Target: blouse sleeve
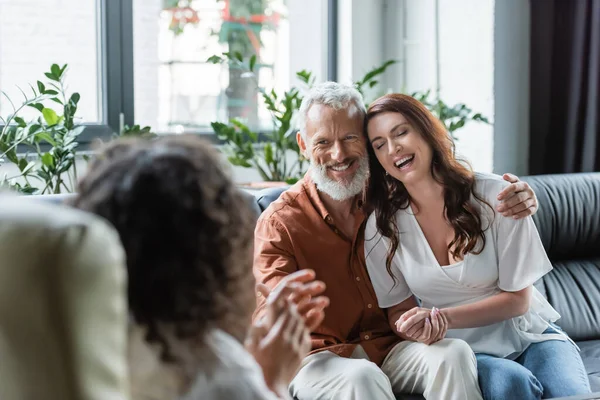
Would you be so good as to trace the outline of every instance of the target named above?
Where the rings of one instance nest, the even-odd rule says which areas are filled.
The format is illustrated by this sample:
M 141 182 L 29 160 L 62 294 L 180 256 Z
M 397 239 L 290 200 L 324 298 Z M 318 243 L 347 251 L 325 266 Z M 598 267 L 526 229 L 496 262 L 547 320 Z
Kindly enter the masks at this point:
M 389 245 L 389 240 L 381 235 L 376 228 L 376 223 L 374 214 L 372 214 L 367 222 L 365 230 L 365 256 L 367 269 L 378 300 L 378 303 L 381 308 L 388 308 L 397 305 L 412 295 L 411 291 L 407 284 L 405 279 L 400 270 L 396 256 L 392 261 L 391 268 L 396 280 L 395 284 L 391 276 L 388 273 L 386 267 L 386 261 Z
M 498 223 L 497 244 L 499 283 L 499 288 L 505 291 L 514 292 L 521 290 L 531 285 L 547 273 L 552 270 L 552 265 L 548 258 L 539 236 L 537 229 L 531 217 L 516 220 L 497 214 Z

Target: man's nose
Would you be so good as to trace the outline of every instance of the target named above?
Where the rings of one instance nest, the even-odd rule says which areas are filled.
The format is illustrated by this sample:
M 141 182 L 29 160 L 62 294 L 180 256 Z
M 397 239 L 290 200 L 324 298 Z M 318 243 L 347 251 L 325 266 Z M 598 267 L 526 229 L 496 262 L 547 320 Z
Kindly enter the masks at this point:
M 339 142 L 335 142 L 332 148 L 332 152 L 331 156 L 333 161 L 340 162 L 344 161 L 344 160 L 346 156 L 346 152 L 344 147 L 342 143 Z

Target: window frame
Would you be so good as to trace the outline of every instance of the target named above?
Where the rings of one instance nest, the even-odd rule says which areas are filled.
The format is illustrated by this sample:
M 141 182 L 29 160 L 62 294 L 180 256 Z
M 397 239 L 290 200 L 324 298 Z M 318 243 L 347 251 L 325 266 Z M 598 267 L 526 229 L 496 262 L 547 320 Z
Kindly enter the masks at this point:
M 133 0 L 98 0 L 98 14 L 97 19 L 99 27 L 98 32 L 99 37 L 98 56 L 100 75 L 98 88 L 101 99 L 101 113 L 102 123 L 86 123 L 82 124 L 85 128 L 78 139 L 82 151 L 89 150 L 91 142 L 97 139 L 106 141 L 116 132 L 120 132 L 125 124 L 131 126 L 135 123 L 134 104 L 134 61 L 133 8 Z M 338 36 L 338 0 L 328 0 L 327 7 L 327 80 L 337 80 Z M 212 130 L 199 130 L 194 132 L 217 144 L 222 143 Z M 171 133 L 157 132 L 166 135 Z M 4 127 L 0 123 L 0 130 Z

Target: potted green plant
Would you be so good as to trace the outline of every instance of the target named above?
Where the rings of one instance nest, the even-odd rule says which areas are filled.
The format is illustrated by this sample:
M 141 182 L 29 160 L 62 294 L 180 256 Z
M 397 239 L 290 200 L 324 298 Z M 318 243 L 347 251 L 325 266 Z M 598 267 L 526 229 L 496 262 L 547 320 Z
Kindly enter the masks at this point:
M 232 118 L 228 123 L 214 122 L 211 125 L 218 138 L 224 142 L 223 150 L 232 165 L 255 169 L 265 182 L 272 182 L 261 186 L 283 185 L 294 183 L 305 174 L 308 163 L 304 159 L 298 147 L 292 119 L 297 112 L 302 101 L 302 89 L 308 89 L 314 84 L 315 78 L 312 73 L 304 70 L 295 74 L 302 86 L 295 86 L 279 96 L 273 89 L 268 91 L 260 87 L 254 78 L 255 89 L 259 92 L 272 115 L 273 129 L 265 132 L 259 132 L 250 128 L 246 122 L 238 118 Z M 411 95 L 426 105 L 445 125 L 451 135 L 455 138 L 454 132 L 462 127 L 470 120 L 489 123 L 487 119 L 479 113 L 475 113 L 464 104 L 448 105 L 440 99 L 431 99 L 429 91 L 412 93 Z M 255 76 L 256 57 L 253 56 L 246 60 L 241 53 L 224 53 L 220 56 L 211 56 L 208 61 L 214 63 L 227 63 L 245 71 L 250 78 Z M 373 89 L 378 85 L 380 77 L 395 61 L 389 60 L 367 72 L 363 77 L 353 84 L 363 95 L 366 88 Z M 254 182 L 252 186 L 262 185 Z
M 85 127 L 75 124 L 75 116 L 80 96 L 77 92 L 67 95 L 64 82 L 67 66 L 54 64 L 46 74 L 47 82 L 37 81 L 36 87 L 30 86 L 31 92 L 30 96 L 21 90 L 24 100 L 17 108 L 6 93 L 2 92 L 12 106 L 12 112 L 5 118 L 0 117 L 3 128 L 0 134 L 0 164 L 9 161 L 17 166 L 19 172 L 12 176 L 5 176 L 0 179 L 0 187 L 10 187 L 26 194 L 38 194 L 71 192 L 77 180 L 77 171 L 75 161 L 78 143 L 77 139 Z M 26 108 L 33 108 L 39 112 L 39 117 L 26 122 L 19 114 Z M 43 151 L 43 145 L 47 145 L 50 149 Z M 56 107 L 48 106 L 51 101 Z
M 76 111 L 81 96 L 77 93 L 67 94 L 65 81 L 68 66 L 53 64 L 49 72 L 45 72 L 46 82 L 37 81 L 35 87 L 31 85 L 29 95 L 21 90 L 23 97 L 22 103 L 16 106 L 6 93 L 2 92 L 12 107 L 12 111 L 5 117 L 0 116 L 1 129 L 0 134 L 0 166 L 7 163 L 15 164 L 17 173 L 0 177 L 0 188 L 9 188 L 24 194 L 56 194 L 73 192 L 77 181 L 77 150 L 79 145 L 78 138 L 85 127 L 76 123 Z M 126 136 L 136 136 L 144 138 L 151 138 L 155 136 L 149 127 L 131 126 L 125 125 L 120 132 L 113 134 L 113 137 Z M 40 115 L 28 121 L 21 116 L 25 109 L 34 109 Z M 88 159 L 84 154 L 83 159 Z

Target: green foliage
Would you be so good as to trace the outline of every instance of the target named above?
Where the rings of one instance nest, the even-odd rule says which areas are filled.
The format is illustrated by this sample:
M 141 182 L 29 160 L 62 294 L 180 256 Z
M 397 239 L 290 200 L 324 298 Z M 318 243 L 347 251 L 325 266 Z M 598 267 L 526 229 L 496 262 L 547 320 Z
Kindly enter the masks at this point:
M 65 85 L 67 65 L 52 64 L 49 72 L 45 72 L 46 82 L 37 81 L 35 86 L 30 84 L 30 96 L 21 90 L 23 101 L 17 108 L 11 99 L 2 91 L 12 107 L 12 112 L 4 118 L 0 117 L 0 123 L 3 127 L 0 133 L 0 165 L 9 162 L 17 166 L 19 172 L 10 177 L 6 174 L 0 178 L 0 187 L 8 187 L 25 194 L 54 194 L 74 191 L 77 180 L 77 170 L 75 162 L 77 155 L 78 139 L 84 127 L 75 123 L 77 109 L 80 98 L 79 93 L 66 94 Z M 112 137 L 127 136 L 150 138 L 155 136 L 149 127 L 131 126 L 126 125 L 121 132 Z M 21 115 L 25 109 L 35 109 L 39 116 L 27 122 Z
M 302 177 L 308 164 L 302 155 L 296 141 L 296 135 L 290 122 L 299 109 L 302 99 L 299 87 L 293 87 L 279 96 L 273 89 L 269 91 L 259 87 L 256 78 L 256 56 L 244 59 L 241 54 L 224 53 L 220 56 L 214 54 L 207 61 L 216 64 L 224 63 L 247 71 L 255 80 L 257 89 L 262 96 L 267 109 L 272 113 L 273 129 L 267 132 L 259 133 L 250 129 L 244 122 L 238 119 L 233 119 L 227 124 L 216 122 L 211 124 L 214 131 L 224 143 L 224 151 L 232 165 L 256 169 L 265 181 L 285 181 L 291 184 Z M 475 113 L 464 104 L 448 105 L 440 99 L 430 99 L 430 91 L 412 93 L 411 95 L 421 102 L 437 117 L 442 121 L 455 140 L 454 132 L 461 128 L 470 120 L 489 123 L 488 119 L 479 113 Z M 372 89 L 378 85 L 382 74 L 397 61 L 389 60 L 367 72 L 367 73 L 353 84 L 364 97 L 367 88 Z M 296 73 L 297 78 L 306 89 L 314 86 L 315 78 L 310 71 L 303 70 Z M 294 162 L 290 167 L 287 155 L 291 151 L 294 155 Z
M 151 131 L 151 127 L 149 126 L 142 127 L 136 124 L 130 127 L 129 125 L 124 125 L 124 126 L 119 134 L 116 133 L 112 135 L 114 138 L 121 137 L 140 137 L 146 139 L 151 139 L 156 137 L 157 135 Z
M 75 116 L 80 98 L 78 93 L 67 95 L 64 82 L 67 65 L 60 66 L 54 63 L 45 75 L 47 82 L 37 81 L 35 88 L 30 84 L 31 93 L 29 96 L 21 89 L 24 99 L 21 105 L 16 107 L 13 101 L 3 92 L 2 93 L 8 100 L 12 107 L 12 113 L 0 120 L 4 126 L 0 134 L 0 165 L 7 160 L 18 167 L 19 173 L 10 177 L 6 175 L 0 179 L 0 187 L 11 187 L 23 193 L 30 194 L 58 193 L 73 191 L 77 178 L 75 160 L 78 144 L 77 140 L 84 128 L 75 124 Z M 31 121 L 26 121 L 18 114 L 29 107 L 39 111 L 39 116 Z M 57 104 L 53 107 L 46 105 L 51 102 Z
M 488 119 L 480 113 L 474 113 L 472 109 L 461 103 L 453 105 L 449 105 L 440 99 L 434 99 L 430 98 L 430 90 L 423 92 L 415 92 L 411 94 L 411 96 L 422 102 L 444 125 L 455 141 L 457 139 L 455 132 L 464 126 L 467 122 L 472 121 L 480 122 L 490 124 Z
M 285 181 L 292 184 L 304 174 L 306 161 L 301 155 L 292 126 L 292 119 L 302 100 L 299 89 L 295 87 L 279 95 L 274 90 L 268 91 L 262 88 L 257 89 L 261 95 L 267 108 L 271 114 L 274 128 L 270 131 L 261 134 L 251 129 L 240 119 L 231 119 L 228 124 L 213 121 L 211 125 L 218 138 L 225 142 L 224 150 L 230 162 L 234 165 L 257 170 L 264 181 Z M 208 61 L 214 63 L 228 63 L 244 69 L 251 74 L 255 74 L 256 64 L 256 59 L 254 55 L 245 61 L 237 55 L 223 53 L 223 56 L 211 56 Z M 311 85 L 314 81 L 312 75 L 304 70 L 297 74 L 299 79 L 306 84 Z M 296 153 L 295 161 L 290 164 L 286 156 L 289 152 Z

